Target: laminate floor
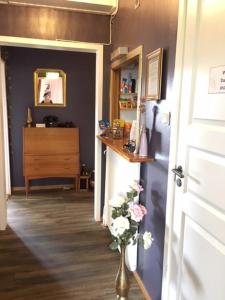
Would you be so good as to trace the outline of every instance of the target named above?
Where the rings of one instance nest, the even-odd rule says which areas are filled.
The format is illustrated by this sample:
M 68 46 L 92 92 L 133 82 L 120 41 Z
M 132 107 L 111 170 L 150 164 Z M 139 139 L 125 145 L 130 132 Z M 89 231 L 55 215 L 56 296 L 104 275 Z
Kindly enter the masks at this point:
M 119 253 L 110 251 L 108 247 L 111 240 L 109 233 L 101 224 L 93 222 L 93 193 L 76 193 L 72 191 L 52 191 L 50 192 L 33 192 L 26 200 L 23 194 L 14 195 L 8 202 L 8 227 L 6 231 L 0 232 L 0 300 L 101 300 L 111 300 L 116 299 L 114 281 L 119 262 Z M 128 300 L 140 300 L 144 299 L 134 279 L 131 279 L 131 288 Z

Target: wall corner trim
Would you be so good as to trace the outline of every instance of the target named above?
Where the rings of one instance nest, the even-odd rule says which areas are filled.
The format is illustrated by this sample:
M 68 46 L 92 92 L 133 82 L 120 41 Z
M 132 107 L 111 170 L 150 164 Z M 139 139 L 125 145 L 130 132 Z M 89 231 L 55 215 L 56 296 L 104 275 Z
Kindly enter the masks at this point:
M 135 272 L 134 270 L 133 274 L 136 281 L 143 295 L 145 300 L 152 300 L 142 280 L 136 270 Z

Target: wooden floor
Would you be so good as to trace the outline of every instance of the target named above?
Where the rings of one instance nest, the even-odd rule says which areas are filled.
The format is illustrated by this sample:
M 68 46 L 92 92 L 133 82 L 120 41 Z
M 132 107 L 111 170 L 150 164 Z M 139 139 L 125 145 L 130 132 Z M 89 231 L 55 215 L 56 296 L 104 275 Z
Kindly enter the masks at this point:
M 6 231 L 0 232 L 0 300 L 96 300 L 109 300 L 116 299 L 114 287 L 114 281 L 119 261 L 119 254 L 108 249 L 111 240 L 108 230 L 93 221 L 93 193 L 76 193 L 72 191 L 56 191 L 54 192 L 33 192 L 26 201 L 23 194 L 16 194 L 8 203 L 8 221 L 9 225 Z M 144 300 L 135 282 L 132 278 L 129 300 Z

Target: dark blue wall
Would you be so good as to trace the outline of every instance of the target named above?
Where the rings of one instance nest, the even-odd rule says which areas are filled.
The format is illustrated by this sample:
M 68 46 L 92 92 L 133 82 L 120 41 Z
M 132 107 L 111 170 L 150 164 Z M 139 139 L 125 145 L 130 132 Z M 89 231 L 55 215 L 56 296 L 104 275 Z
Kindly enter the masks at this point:
M 71 121 L 80 129 L 80 151 L 81 163 L 84 162 L 92 169 L 94 168 L 94 134 L 95 112 L 95 54 L 69 52 L 48 50 L 8 47 L 4 49 L 7 54 L 7 77 L 10 131 L 11 153 L 11 164 L 12 186 L 24 186 L 24 181 L 22 169 L 23 158 L 22 157 L 22 129 L 26 122 L 27 112 L 27 107 L 31 107 L 33 119 L 34 123 L 41 123 L 45 115 L 56 115 L 61 123 Z M 36 68 L 55 68 L 64 70 L 67 76 L 67 106 L 64 108 L 52 108 L 34 107 L 34 96 L 33 73 Z M 67 180 L 53 179 L 44 179 L 42 180 L 36 180 L 33 184 L 55 184 L 71 182 Z
M 145 204 L 149 212 L 144 221 L 140 229 L 141 231 L 148 230 L 152 232 L 154 239 L 152 247 L 147 251 L 139 247 L 138 256 L 138 272 L 141 277 L 153 300 L 161 300 L 161 294 L 164 239 L 167 188 L 167 180 L 169 153 L 170 127 L 166 126 L 161 123 L 161 115 L 164 110 L 170 110 L 170 97 L 173 79 L 176 40 L 178 0 L 161 0 L 141 1 L 139 9 L 134 9 L 134 5 L 133 1 L 127 0 L 119 1 L 119 10 L 117 15 L 113 22 L 112 42 L 114 50 L 120 46 L 128 46 L 130 50 L 140 45 L 143 45 L 143 70 L 142 95 L 144 95 L 146 67 L 146 55 L 161 46 L 164 50 L 163 76 L 162 83 L 162 101 L 147 102 L 147 109 L 146 113 L 147 123 L 147 128 L 149 128 L 149 154 L 155 158 L 155 163 L 142 164 L 141 171 L 141 181 L 145 190 L 141 196 L 141 202 Z

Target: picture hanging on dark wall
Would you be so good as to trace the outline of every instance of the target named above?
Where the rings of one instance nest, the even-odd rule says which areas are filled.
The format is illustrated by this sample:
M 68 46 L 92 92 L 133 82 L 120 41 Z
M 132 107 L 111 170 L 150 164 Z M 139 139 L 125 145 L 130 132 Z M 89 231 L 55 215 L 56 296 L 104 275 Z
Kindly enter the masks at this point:
M 163 50 L 164 49 L 160 48 L 156 50 L 147 55 L 147 70 L 146 79 L 145 96 L 146 100 L 160 100 L 161 96 L 161 91 L 162 71 Z

